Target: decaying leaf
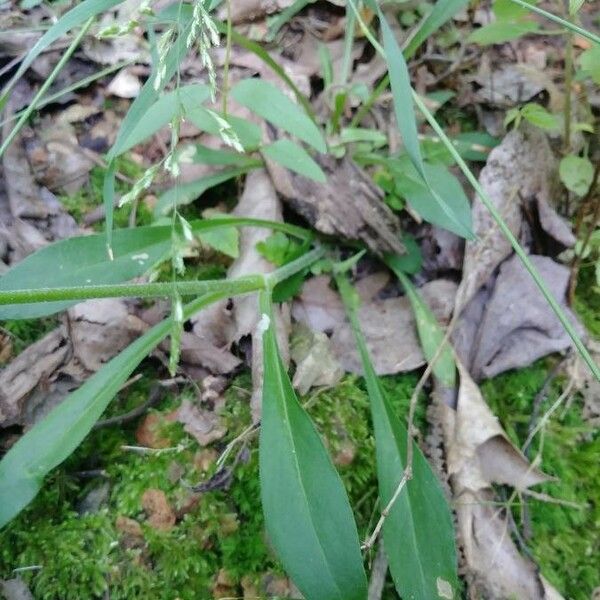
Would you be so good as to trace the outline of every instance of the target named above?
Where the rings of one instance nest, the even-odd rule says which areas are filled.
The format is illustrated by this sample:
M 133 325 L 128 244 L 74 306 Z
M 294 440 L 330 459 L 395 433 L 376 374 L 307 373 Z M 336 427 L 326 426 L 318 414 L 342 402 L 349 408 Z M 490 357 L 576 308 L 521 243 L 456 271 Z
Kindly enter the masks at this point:
M 0 580 L 0 590 L 6 600 L 34 600 L 34 597 L 25 582 L 19 577 L 7 580 Z
M 405 254 L 405 249 L 400 239 L 400 223 L 398 218 L 384 202 L 382 192 L 360 168 L 349 157 L 339 160 L 327 156 L 320 157 L 318 161 L 327 178 L 327 182 L 322 184 L 292 172 L 267 159 L 267 165 L 277 191 L 284 197 L 291 207 L 309 221 L 313 227 L 324 234 L 340 236 L 345 239 L 362 241 L 376 254 L 391 252 L 397 254 Z
M 488 60 L 482 59 L 478 73 L 471 79 L 480 86 L 476 93 L 476 98 L 481 102 L 497 107 L 510 108 L 518 104 L 526 102 L 542 91 L 545 87 L 546 81 L 540 77 L 539 71 L 524 63 L 506 64 L 496 69 L 491 67 Z M 548 85 L 553 85 L 550 80 Z
M 255 20 L 279 11 L 292 5 L 295 0 L 238 0 L 232 3 L 231 8 L 231 17 L 234 24 Z M 225 20 L 227 15 L 224 7 L 220 16 Z
M 333 355 L 329 339 L 324 333 L 311 331 L 305 324 L 295 324 L 292 330 L 290 357 L 296 365 L 293 381 L 293 385 L 302 395 L 307 393 L 312 386 L 332 386 L 339 382 L 343 375 L 343 371 L 339 363 Z
M 425 363 L 416 332 L 413 312 L 407 297 L 397 297 L 374 300 L 382 279 L 377 275 L 378 281 L 370 277 L 358 282 L 357 289 L 362 300 L 359 312 L 359 319 L 376 372 L 381 375 L 414 370 Z M 324 276 L 311 279 L 306 282 L 298 299 L 293 306 L 293 315 L 296 320 L 305 324 L 314 331 L 326 332 L 331 335 L 331 346 L 334 355 L 347 372 L 362 373 L 360 358 L 353 342 L 353 334 L 346 320 L 342 304 L 338 294 L 329 287 L 329 278 Z M 440 322 L 447 322 L 451 314 L 456 285 L 449 280 L 434 280 L 422 286 L 419 291 Z
M 556 163 L 545 134 L 537 129 L 524 126 L 507 134 L 501 144 L 492 150 L 479 178 L 480 183 L 514 235 L 519 236 L 523 220 L 521 205 L 521 201 L 539 196 L 546 198 L 551 196 L 550 191 L 556 170 Z M 457 294 L 456 310 L 460 312 L 490 278 L 496 268 L 512 252 L 510 244 L 506 239 L 484 205 L 476 196 L 473 203 L 473 226 L 477 239 L 466 243 L 463 270 L 463 278 Z
M 176 516 L 167 499 L 166 495 L 162 490 L 150 488 L 143 493 L 142 498 L 142 507 L 148 515 L 147 522 L 151 527 L 160 531 L 169 531 L 175 526 Z
M 513 256 L 503 263 L 490 295 L 486 302 L 474 337 L 462 339 L 457 350 L 468 358 L 472 376 L 476 379 L 488 378 L 510 369 L 527 366 L 542 356 L 570 348 L 572 343 L 568 335 L 517 256 Z M 561 302 L 563 310 L 571 317 L 581 336 L 584 332 L 565 302 L 570 273 L 568 268 L 555 262 L 549 257 L 533 255 L 529 258 L 538 270 L 552 293 Z
M 451 477 L 459 479 L 461 488 L 476 491 L 489 487 L 491 483 L 507 484 L 517 489 L 522 489 L 551 479 L 538 470 L 530 467 L 526 458 L 510 443 L 498 421 L 485 402 L 478 387 L 472 379 L 465 367 L 459 362 L 460 386 L 456 410 L 450 430 L 446 430 L 446 437 L 448 472 Z
M 222 408 L 223 401 L 209 410 L 200 407 L 188 400 L 184 400 L 179 408 L 175 411 L 174 416 L 176 420 L 184 425 L 184 430 L 195 438 L 198 442 L 200 446 L 206 446 L 213 442 L 222 438 L 225 434 L 227 430 L 218 414 L 219 408 Z
M 541 576 L 535 564 L 519 553 L 512 539 L 505 511 L 493 503 L 492 483 L 503 483 L 520 490 L 551 479 L 539 470 L 531 466 L 521 452 L 510 443 L 497 420 L 484 401 L 478 388 L 463 365 L 459 361 L 460 385 L 456 410 L 443 405 L 443 425 L 448 471 L 451 481 L 461 543 L 469 572 L 472 589 L 493 600 L 513 597 L 534 600 L 561 597 Z
M 136 98 L 142 87 L 140 80 L 137 75 L 133 73 L 131 69 L 126 68 L 119 71 L 117 75 L 113 78 L 107 87 L 107 91 L 108 93 L 121 98 Z
M 68 311 L 68 321 L 27 348 L 0 372 L 0 425 L 31 424 L 41 418 L 66 395 L 125 347 L 145 328 L 145 324 L 129 313 L 124 302 L 120 300 L 107 299 L 82 302 Z

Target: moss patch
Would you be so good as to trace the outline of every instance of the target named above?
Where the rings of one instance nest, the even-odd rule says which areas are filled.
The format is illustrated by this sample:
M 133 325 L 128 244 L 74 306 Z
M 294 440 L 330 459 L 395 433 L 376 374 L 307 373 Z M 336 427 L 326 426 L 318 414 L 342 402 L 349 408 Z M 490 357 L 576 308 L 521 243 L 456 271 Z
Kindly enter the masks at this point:
M 600 434 L 582 420 L 580 402 L 576 397 L 567 410 L 562 406 L 553 414 L 545 428 L 543 439 L 541 468 L 547 473 L 556 477 L 559 481 L 538 486 L 534 488 L 555 498 L 579 504 L 582 508 L 578 509 L 526 498 L 532 534 L 528 544 L 545 577 L 567 597 L 576 600 L 589 600 L 594 588 L 600 586 L 600 572 L 598 568 L 598 557 L 600 553 L 600 482 Z M 543 385 L 548 373 L 548 361 L 541 361 L 526 369 L 502 375 L 483 384 L 482 390 L 493 411 L 500 419 L 512 440 L 517 446 L 521 446 L 526 438 L 534 398 Z M 543 415 L 558 398 L 564 386 L 565 381 L 555 380 L 542 404 L 540 414 Z M 531 457 L 535 456 L 540 448 L 541 437 L 537 435 L 533 443 Z M 522 524 L 523 511 L 518 505 L 514 510 L 516 522 Z
M 38 600 L 81 600 L 99 598 L 109 589 L 111 599 L 172 599 L 175 594 L 182 599 L 211 598 L 216 576 L 223 568 L 231 580 L 231 596 L 242 595 L 241 581 L 259 582 L 266 574 L 283 575 L 265 541 L 260 499 L 256 437 L 249 445 L 247 458 L 236 467 L 230 489 L 202 494 L 194 507 L 185 509 L 191 496 L 186 484 L 194 484 L 215 472 L 214 464 L 203 474 L 202 457 L 210 456 L 211 450 L 200 450 L 179 424 L 169 423 L 160 431 L 177 450 L 141 454 L 122 450 L 124 444 L 135 444 L 135 424 L 93 431 L 76 452 L 47 481 L 34 502 L 0 534 L 0 578 L 10 578 L 15 568 L 36 567 L 21 573 Z M 348 376 L 336 388 L 303 399 L 334 457 L 355 508 L 361 537 L 372 527 L 376 512 L 374 442 L 371 432 L 368 399 L 361 379 Z M 250 425 L 248 394 L 251 385 L 248 373 L 238 377 L 228 391 L 224 419 L 230 431 L 218 449 Z M 147 489 L 162 489 L 174 511 L 185 512 L 170 531 L 158 531 L 148 525 L 141 498 Z M 144 400 L 152 380 L 151 373 L 114 400 L 105 416 L 123 413 Z M 393 404 L 404 414 L 417 377 L 411 375 L 383 378 Z M 87 495 L 108 481 L 110 485 L 105 501 L 96 512 L 81 515 L 76 509 Z M 116 525 L 119 517 L 133 519 L 142 525 L 143 539 L 135 543 Z M 178 404 L 180 399 L 169 395 L 155 413 L 166 414 Z M 81 472 L 103 470 L 106 478 L 82 479 Z
M 107 169 L 100 167 L 94 167 L 90 173 L 89 184 L 81 189 L 75 194 L 68 196 L 61 196 L 60 201 L 68 212 L 80 223 L 85 215 L 103 204 L 103 181 Z M 143 167 L 125 156 L 116 158 L 116 168 L 118 172 L 134 181 L 140 178 L 144 171 Z M 114 223 L 116 228 L 128 226 L 132 205 L 130 204 L 114 210 Z M 136 222 L 137 226 L 150 224 L 152 220 L 152 211 L 141 201 L 137 208 Z M 130 191 L 131 185 L 116 178 L 115 183 L 115 190 L 117 194 L 122 195 Z M 94 227 L 100 231 L 103 227 L 103 219 Z
M 596 285 L 595 265 L 584 266 L 580 269 L 574 304 L 574 309 L 590 333 L 595 337 L 600 339 L 600 291 Z

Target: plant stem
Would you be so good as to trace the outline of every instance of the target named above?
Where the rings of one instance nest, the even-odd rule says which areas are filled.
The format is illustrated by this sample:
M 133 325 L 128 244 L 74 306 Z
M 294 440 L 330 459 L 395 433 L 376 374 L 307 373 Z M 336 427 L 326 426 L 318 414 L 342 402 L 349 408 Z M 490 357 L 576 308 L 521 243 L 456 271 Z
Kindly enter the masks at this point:
M 222 108 L 223 112 L 223 117 L 227 119 L 228 105 L 229 83 L 229 76 L 232 45 L 232 23 L 231 4 L 231 0 L 226 0 L 227 19 L 226 30 L 226 49 L 223 76 L 223 88 L 222 92 L 223 98 L 223 104 Z
M 575 346 L 589 367 L 596 378 L 600 381 L 600 367 L 596 364 L 563 310 L 548 288 L 545 282 L 509 228 L 491 200 L 443 130 L 417 93 L 413 90 L 413 100 L 426 119 L 444 144 L 492 217 L 506 238 L 521 261 L 572 340 Z
M 148 298 L 157 297 L 172 297 L 174 291 L 182 296 L 198 296 L 210 293 L 219 293 L 229 295 L 239 295 L 269 288 L 301 271 L 324 255 L 324 248 L 317 248 L 267 275 L 257 274 L 229 280 L 182 281 L 139 284 L 114 284 L 14 290 L 0 290 L 0 306 L 5 305 L 60 301 L 77 301 L 101 298 L 130 297 Z
M 562 18 L 523 0 L 511 0 L 511 1 L 548 19 L 590 40 L 595 43 L 600 45 L 600 36 L 594 34 L 581 27 L 578 26 Z
M 197 296 L 214 292 L 226 292 L 232 295 L 243 294 L 261 289 L 265 286 L 264 275 L 253 275 L 228 281 L 223 280 L 187 281 L 134 284 L 129 283 L 48 288 L 0 291 L 0 305 L 11 304 L 20 304 L 62 301 L 76 301 L 103 298 L 136 297 L 140 298 L 171 297 L 175 291 L 182 296 Z
M 26 110 L 24 110 L 19 119 L 0 147 L 0 158 L 12 142 L 37 106 L 40 101 L 70 58 L 89 29 L 94 21 L 94 17 L 90 17 L 79 32 L 63 55 L 48 77 L 41 86 L 29 105 Z
M 565 154 L 569 153 L 571 149 L 571 130 L 572 108 L 572 90 L 573 68 L 573 34 L 568 32 L 566 38 L 565 61 L 565 71 L 564 75 L 565 87 L 565 99 L 563 115 L 564 121 L 564 135 L 563 146 Z

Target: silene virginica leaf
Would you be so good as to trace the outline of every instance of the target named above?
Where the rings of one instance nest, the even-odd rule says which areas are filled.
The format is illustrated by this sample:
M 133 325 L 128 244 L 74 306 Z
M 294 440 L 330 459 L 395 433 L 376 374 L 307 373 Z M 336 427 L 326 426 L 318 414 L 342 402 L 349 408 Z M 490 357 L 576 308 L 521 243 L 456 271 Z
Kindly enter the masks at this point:
M 318 164 L 313 159 L 304 148 L 290 140 L 284 139 L 280 139 L 267 146 L 263 147 L 261 151 L 264 156 L 297 173 L 321 183 L 326 183 L 326 176 Z
M 295 136 L 313 147 L 320 152 L 326 152 L 327 148 L 322 132 L 310 117 L 305 113 L 304 109 L 296 104 L 274 85 L 261 79 L 244 79 L 232 88 L 231 95 L 235 100 L 269 122 Z
M 422 180 L 413 165 L 404 156 L 397 159 L 389 159 L 387 162 L 394 177 L 397 192 L 406 198 L 412 209 L 428 222 L 453 232 L 460 236 L 468 239 L 472 239 L 472 219 L 470 203 L 458 179 L 444 166 L 440 164 L 424 164 L 424 169 L 427 175 L 427 184 Z
M 393 505 L 383 525 L 384 548 L 389 560 L 391 574 L 400 597 L 418 600 L 447 599 L 458 598 L 457 562 L 451 513 L 440 484 L 417 444 L 413 441 L 412 479 L 408 481 Z M 407 428 L 393 410 L 374 370 L 358 320 L 357 312 L 358 296 L 344 276 L 337 275 L 336 280 L 352 326 L 362 362 L 370 402 L 375 434 L 380 506 L 386 507 L 396 492 L 406 466 L 407 442 Z
M 445 335 L 432 311 L 407 276 L 406 271 L 400 268 L 401 264 L 393 257 L 386 257 L 386 263 L 399 279 L 405 291 L 414 314 L 419 338 L 423 352 L 428 363 L 435 357 L 439 347 L 444 339 Z M 455 387 L 456 381 L 456 366 L 450 345 L 447 341 L 445 346 L 440 352 L 434 364 L 432 371 L 437 380 L 446 388 L 451 389 Z
M 417 182 L 422 189 L 427 195 L 427 201 L 422 193 L 420 207 L 427 212 L 427 216 L 421 215 L 429 221 L 431 217 L 436 219 L 435 223 L 454 232 L 463 237 L 471 239 L 473 235 L 470 225 L 470 213 L 468 219 L 461 209 L 458 213 L 456 208 L 465 206 L 462 198 L 448 193 L 437 185 L 435 181 L 430 181 L 430 176 L 438 173 L 425 165 L 421 152 L 418 134 L 409 74 L 405 59 L 393 33 L 383 14 L 378 10 L 394 103 L 396 119 L 407 154 L 418 177 Z M 465 193 L 460 190 L 463 198 Z
M 312 422 L 298 401 L 280 357 L 275 334 L 269 293 L 265 292 L 261 294 L 262 325 L 265 329 L 263 335 L 263 362 L 264 370 L 260 444 L 260 473 L 262 502 L 267 532 L 278 557 L 294 582 L 308 600 L 365 600 L 367 586 L 355 522 L 343 484 Z
M 168 319 L 153 327 L 105 365 L 26 433 L 13 445 L 0 462 L 0 527 L 5 525 L 33 500 L 39 490 L 46 475 L 65 460 L 84 439 L 110 402 L 133 371 L 143 359 L 171 331 L 172 321 Z M 227 296 L 222 293 L 210 293 L 188 304 L 184 310 L 184 318 L 188 318 L 202 308 Z

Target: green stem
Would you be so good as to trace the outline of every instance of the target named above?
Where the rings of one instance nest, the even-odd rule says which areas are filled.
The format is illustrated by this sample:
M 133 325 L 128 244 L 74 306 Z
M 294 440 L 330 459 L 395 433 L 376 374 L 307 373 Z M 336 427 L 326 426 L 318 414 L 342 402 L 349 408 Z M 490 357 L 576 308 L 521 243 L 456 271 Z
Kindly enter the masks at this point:
M 324 256 L 326 251 L 324 247 L 318 247 L 295 260 L 279 268 L 266 276 L 270 283 L 273 287 L 306 268 Z
M 426 119 L 444 144 L 494 220 L 518 256 L 570 337 L 579 352 L 597 379 L 600 381 L 600 368 L 594 361 L 563 310 L 548 288 L 545 282 L 517 240 L 489 197 L 434 117 L 417 93 L 413 90 L 413 100 Z
M 0 148 L 0 158 L 12 142 L 37 106 L 40 101 L 70 58 L 89 29 L 95 18 L 90 17 L 63 55 L 48 77 L 44 82 L 25 111 L 21 115 L 18 121 L 6 138 Z
M 79 301 L 91 299 L 129 297 L 145 298 L 170 297 L 176 292 L 183 296 L 196 296 L 216 292 L 227 292 L 231 295 L 237 295 L 262 289 L 265 285 L 264 275 L 252 275 L 228 281 L 224 280 L 184 281 L 137 284 L 130 283 L 48 288 L 0 291 L 0 305 L 9 304 L 22 304 L 61 301 Z
M 267 275 L 251 275 L 230 280 L 181 281 L 140 284 L 114 284 L 15 290 L 0 291 L 0 305 L 8 305 L 58 301 L 77 301 L 101 298 L 132 297 L 144 298 L 163 297 L 172 297 L 174 291 L 182 296 L 198 296 L 210 293 L 222 293 L 230 296 L 243 294 L 269 288 L 301 271 L 324 255 L 325 250 L 321 247 L 307 253 L 299 258 Z
M 232 23 L 231 4 L 231 0 L 226 0 L 227 21 L 226 26 L 226 49 L 223 76 L 223 117 L 227 119 L 228 108 L 229 80 L 230 65 L 232 45 Z
M 565 57 L 565 100 L 563 118 L 564 116 L 564 137 L 563 144 L 565 152 L 566 153 L 570 152 L 571 146 L 571 130 L 572 108 L 572 89 L 573 67 L 573 33 L 568 33 L 567 35 Z
M 548 19 L 594 42 L 595 43 L 600 45 L 600 37 L 562 18 L 523 0 L 511 0 L 511 1 Z
M 364 105 L 357 111 L 351 122 L 350 127 L 358 127 L 371 108 L 384 91 L 388 88 L 390 81 L 388 72 L 371 93 Z

